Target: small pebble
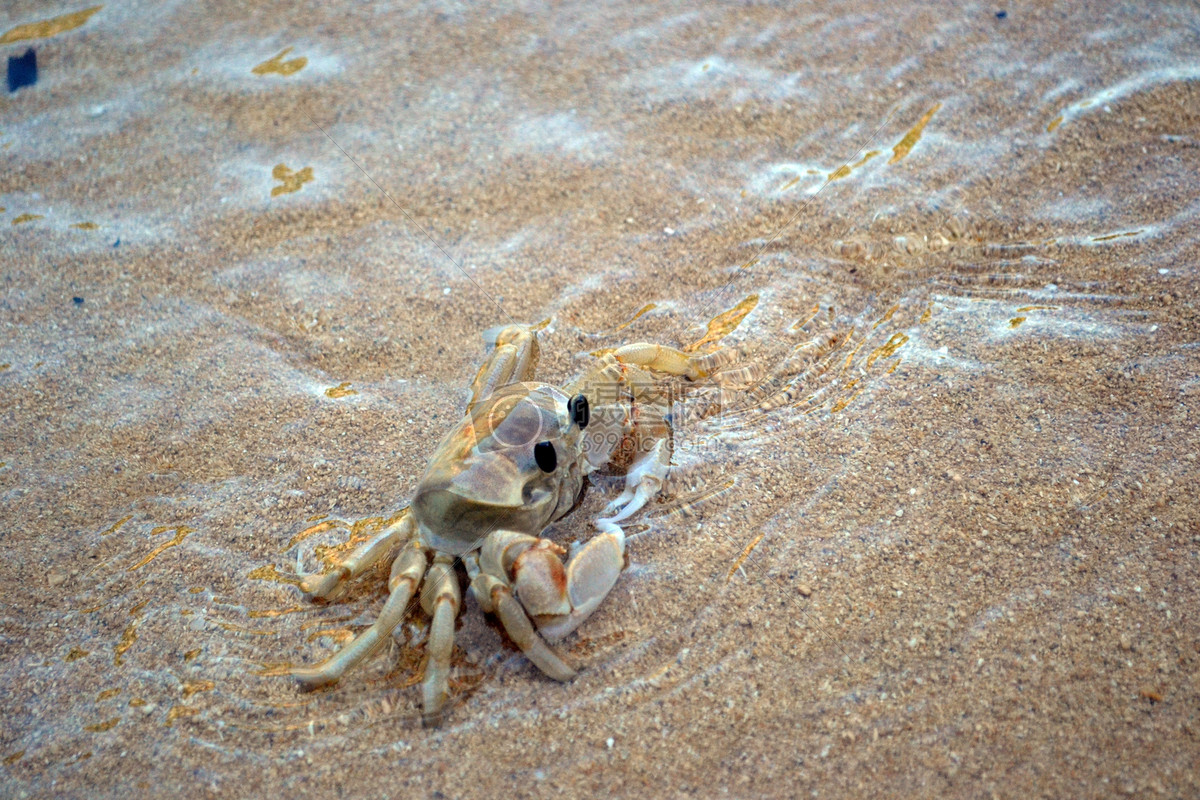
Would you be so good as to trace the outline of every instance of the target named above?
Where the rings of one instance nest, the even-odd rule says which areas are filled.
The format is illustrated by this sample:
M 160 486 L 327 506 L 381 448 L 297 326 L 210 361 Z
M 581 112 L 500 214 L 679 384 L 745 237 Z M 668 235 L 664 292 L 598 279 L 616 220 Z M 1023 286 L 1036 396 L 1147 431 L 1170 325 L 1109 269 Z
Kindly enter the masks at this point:
M 797 590 L 801 596 L 808 598 L 812 594 L 812 590 L 809 585 L 805 583 L 798 584 Z

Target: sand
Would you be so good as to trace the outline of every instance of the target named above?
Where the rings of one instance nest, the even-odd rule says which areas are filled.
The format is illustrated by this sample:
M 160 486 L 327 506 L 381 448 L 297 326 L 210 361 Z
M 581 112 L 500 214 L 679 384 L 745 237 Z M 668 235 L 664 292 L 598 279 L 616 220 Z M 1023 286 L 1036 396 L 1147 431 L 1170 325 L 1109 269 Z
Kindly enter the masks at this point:
M 1197 281 L 1200 151 L 1200 18 L 1193 3 L 1079 4 L 524 5 L 490 10 L 461 5 L 167 3 L 79 6 L 15 0 L 0 20 L 0 57 L 37 50 L 38 82 L 0 97 L 0 502 L 5 557 L 0 565 L 0 794 L 11 797 L 222 796 L 992 796 L 1196 796 L 1200 728 Z M 603 607 L 559 648 L 580 674 L 567 685 L 546 679 L 469 600 L 458 629 L 453 702 L 441 728 L 420 726 L 418 689 L 426 619 L 416 613 L 387 652 L 329 689 L 304 695 L 280 671 L 321 659 L 373 620 L 384 599 L 384 572 L 369 573 L 337 604 L 310 603 L 294 584 L 404 507 L 438 438 L 459 415 L 492 325 L 544 321 L 542 378 L 562 383 L 600 349 L 641 340 L 688 347 L 706 337 L 744 349 L 774 382 L 742 406 L 676 431 L 676 474 L 654 506 L 631 520 L 629 566 Z M 602 477 L 552 535 L 577 540 L 620 485 Z

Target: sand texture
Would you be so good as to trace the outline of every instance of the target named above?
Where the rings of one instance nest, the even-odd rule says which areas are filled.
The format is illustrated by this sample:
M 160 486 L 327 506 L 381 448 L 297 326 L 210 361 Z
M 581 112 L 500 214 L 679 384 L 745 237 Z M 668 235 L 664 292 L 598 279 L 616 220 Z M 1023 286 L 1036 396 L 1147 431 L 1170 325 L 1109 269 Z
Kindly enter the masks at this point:
M 9 0 L 0 14 L 0 57 L 36 52 L 38 82 L 0 95 L 0 789 L 3 797 L 329 797 L 720 796 L 1196 797 L 1200 792 L 1200 506 L 1199 502 L 1200 12 L 1194 3 L 541 4 L 180 2 L 86 5 Z M 304 694 L 281 672 L 325 658 L 373 620 L 385 598 L 386 566 L 368 573 L 338 603 L 311 603 L 296 585 L 401 512 L 486 354 L 482 332 L 510 321 L 543 323 L 540 378 L 561 384 L 603 349 L 631 342 L 741 347 L 767 381 L 718 416 L 677 422 L 674 473 L 661 497 L 630 521 L 629 566 L 600 610 L 558 648 L 580 675 L 561 685 L 539 673 L 470 598 L 458 622 L 451 705 L 441 728 L 420 725 L 420 683 L 428 618 L 416 610 L 386 651 L 332 688 Z M 619 477 L 601 476 L 551 535 L 567 543 L 590 535 L 597 512 L 620 491 Z

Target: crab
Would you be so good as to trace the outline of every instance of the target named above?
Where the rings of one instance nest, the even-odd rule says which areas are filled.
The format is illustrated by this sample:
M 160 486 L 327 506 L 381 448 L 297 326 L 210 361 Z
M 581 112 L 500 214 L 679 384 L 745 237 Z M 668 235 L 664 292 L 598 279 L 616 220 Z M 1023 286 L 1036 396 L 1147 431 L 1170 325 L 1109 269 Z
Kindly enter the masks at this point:
M 606 353 L 563 388 L 532 380 L 540 354 L 536 327 L 510 324 L 494 333 L 494 349 L 474 379 L 465 415 L 440 441 L 403 517 L 355 550 L 331 572 L 307 576 L 300 586 L 311 598 L 336 599 L 351 581 L 399 547 L 388 578 L 388 597 L 374 624 L 320 664 L 291 670 L 303 688 L 311 689 L 332 684 L 380 648 L 406 616 L 410 600 L 419 593 L 420 604 L 430 618 L 422 690 L 424 723 L 438 724 L 447 702 L 455 619 L 464 604 L 456 568 L 460 561 L 469 579 L 469 590 L 482 610 L 497 617 L 508 636 L 543 673 L 559 681 L 569 681 L 577 672 L 548 644 L 568 635 L 587 619 L 613 589 L 624 566 L 627 539 L 621 524 L 659 493 L 671 463 L 671 395 L 662 389 L 664 375 L 686 383 L 725 373 L 738 356 L 727 348 L 699 356 L 652 343 L 629 344 Z M 605 467 L 625 468 L 625 490 L 602 510 L 592 537 L 568 550 L 540 534 L 578 504 L 589 473 Z

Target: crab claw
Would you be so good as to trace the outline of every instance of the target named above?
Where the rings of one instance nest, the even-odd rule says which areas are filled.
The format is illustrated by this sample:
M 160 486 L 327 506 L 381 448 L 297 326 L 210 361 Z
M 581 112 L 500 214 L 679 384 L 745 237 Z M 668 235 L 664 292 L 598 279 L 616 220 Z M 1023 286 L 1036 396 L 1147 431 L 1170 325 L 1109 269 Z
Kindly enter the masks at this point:
M 565 565 L 553 548 L 533 546 L 521 554 L 513 563 L 511 573 L 516 596 L 547 639 L 552 641 L 560 639 L 576 629 L 600 604 L 613 588 L 624 565 L 625 535 L 618 526 L 610 524 L 576 551 Z
M 552 541 L 509 530 L 497 530 L 488 536 L 478 554 L 463 558 L 472 581 L 472 592 L 484 611 L 498 615 L 510 637 L 543 672 L 558 680 L 568 680 L 574 673 L 542 639 L 554 641 L 573 631 L 598 607 L 614 586 L 624 565 L 625 535 L 618 525 L 602 520 L 598 523 L 601 533 L 573 551 L 565 565 L 562 560 L 567 551 Z
M 560 556 L 566 555 L 566 551 L 549 540 L 542 539 L 519 555 L 510 568 L 513 588 L 522 605 L 532 617 L 570 613 L 571 607 L 567 596 L 568 576 Z

